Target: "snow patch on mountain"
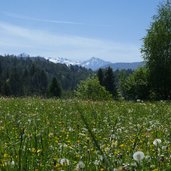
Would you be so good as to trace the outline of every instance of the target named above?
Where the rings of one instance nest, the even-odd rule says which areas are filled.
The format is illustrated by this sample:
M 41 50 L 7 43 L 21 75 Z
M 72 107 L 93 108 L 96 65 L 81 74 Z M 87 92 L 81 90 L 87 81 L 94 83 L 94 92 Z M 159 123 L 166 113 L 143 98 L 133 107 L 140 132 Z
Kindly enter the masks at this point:
M 59 57 L 55 58 L 50 57 L 46 58 L 46 59 L 54 63 L 57 63 L 66 64 L 67 66 L 72 65 L 80 65 L 80 62 L 78 61 L 73 61 L 66 58 Z
M 112 62 L 105 61 L 101 59 L 94 57 L 92 57 L 92 58 L 88 60 L 81 63 L 81 66 L 86 68 L 89 69 L 96 70 L 102 67 L 110 64 Z

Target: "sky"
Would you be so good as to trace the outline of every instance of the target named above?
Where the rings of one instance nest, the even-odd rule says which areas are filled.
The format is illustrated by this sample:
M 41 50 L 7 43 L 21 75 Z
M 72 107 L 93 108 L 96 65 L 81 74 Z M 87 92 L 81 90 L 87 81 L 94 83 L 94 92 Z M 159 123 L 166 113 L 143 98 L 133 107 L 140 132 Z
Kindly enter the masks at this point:
M 152 17 L 157 13 L 157 9 L 162 0 L 0 0 L 0 55 L 9 54 L 13 54 L 17 55 L 23 53 L 29 54 L 30 56 L 57 57 L 67 58 L 71 60 L 84 61 L 92 57 L 97 57 L 107 61 L 116 62 L 135 62 L 143 60 L 140 50 L 143 45 L 143 40 L 152 21 Z

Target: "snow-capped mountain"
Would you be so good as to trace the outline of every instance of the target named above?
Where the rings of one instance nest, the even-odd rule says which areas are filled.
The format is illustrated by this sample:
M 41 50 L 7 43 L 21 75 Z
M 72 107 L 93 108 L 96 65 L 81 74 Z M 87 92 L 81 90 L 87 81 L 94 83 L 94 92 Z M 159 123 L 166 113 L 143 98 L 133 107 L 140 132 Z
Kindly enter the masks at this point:
M 110 67 L 114 70 L 130 69 L 134 70 L 144 65 L 144 62 L 140 62 L 124 63 L 114 63 L 102 60 L 102 59 L 94 57 L 90 58 L 90 59 L 83 62 L 77 61 L 73 61 L 69 59 L 65 58 L 61 58 L 61 57 L 56 58 L 48 57 L 50 58 L 45 58 L 48 60 L 54 63 L 57 63 L 66 64 L 67 66 L 72 65 L 78 65 L 84 67 L 88 69 L 92 69 L 94 71 L 98 70 L 100 68 L 105 68 Z
M 128 63 L 124 62 L 118 63 L 114 63 L 107 61 L 101 59 L 96 57 L 93 57 L 88 60 L 82 62 L 80 61 L 74 61 L 66 58 L 60 57 L 55 57 L 57 58 L 51 57 L 44 57 L 36 56 L 54 63 L 66 64 L 68 66 L 72 65 L 76 65 L 84 67 L 88 69 L 92 69 L 94 71 L 98 70 L 100 68 L 105 68 L 110 67 L 114 70 L 130 69 L 134 70 L 145 65 L 145 62 L 132 62 Z M 26 53 L 22 53 L 16 56 L 17 57 L 22 58 L 26 58 L 30 57 L 30 55 Z
M 104 66 L 111 64 L 111 62 L 105 61 L 101 59 L 94 57 L 92 57 L 92 58 L 88 60 L 83 62 L 80 64 L 81 66 L 86 68 L 89 69 L 96 70 Z
M 96 70 L 100 68 L 101 67 L 111 64 L 111 62 L 108 62 L 103 60 L 99 58 L 93 57 L 88 60 L 82 62 L 78 61 L 73 61 L 69 59 L 60 57 L 55 58 L 50 57 L 46 58 L 46 59 L 54 63 L 57 63 L 66 64 L 67 66 L 72 65 L 78 65 L 84 67 L 88 69 Z
M 46 59 L 54 63 L 57 63 L 66 64 L 67 66 L 72 65 L 80 65 L 80 62 L 78 61 L 73 61 L 66 58 L 59 57 L 55 58 L 50 57 L 46 58 Z

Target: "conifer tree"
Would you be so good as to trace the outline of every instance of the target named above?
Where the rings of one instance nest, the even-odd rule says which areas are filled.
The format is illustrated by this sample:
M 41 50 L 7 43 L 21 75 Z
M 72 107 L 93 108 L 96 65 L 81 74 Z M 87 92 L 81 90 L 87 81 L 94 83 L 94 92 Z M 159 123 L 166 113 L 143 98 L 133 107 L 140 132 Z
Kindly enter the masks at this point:
M 57 81 L 57 80 L 54 76 L 53 78 L 50 85 L 48 93 L 50 97 L 61 97 L 62 93 L 62 90 L 58 82 Z
M 114 74 L 112 68 L 108 67 L 105 73 L 104 84 L 105 87 L 107 91 L 108 91 L 112 94 L 114 98 L 117 96 L 117 92 L 115 83 L 115 79 Z
M 104 74 L 102 69 L 100 68 L 97 73 L 97 75 L 100 85 L 104 86 Z

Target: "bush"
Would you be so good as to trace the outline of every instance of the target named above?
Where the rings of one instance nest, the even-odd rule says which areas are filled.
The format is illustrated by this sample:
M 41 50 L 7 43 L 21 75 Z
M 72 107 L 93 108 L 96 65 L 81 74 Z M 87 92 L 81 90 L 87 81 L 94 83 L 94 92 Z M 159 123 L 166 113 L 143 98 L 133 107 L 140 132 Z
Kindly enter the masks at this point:
M 78 87 L 76 92 L 76 96 L 82 99 L 99 100 L 110 100 L 112 99 L 112 95 L 107 91 L 105 89 L 103 86 L 101 86 L 97 78 L 90 78 L 86 80 L 81 82 Z
M 150 93 L 148 81 L 148 70 L 145 68 L 139 68 L 125 80 L 121 84 L 121 88 L 122 94 L 125 98 L 130 100 L 134 100 L 138 99 L 145 100 L 149 98 L 149 93 Z

